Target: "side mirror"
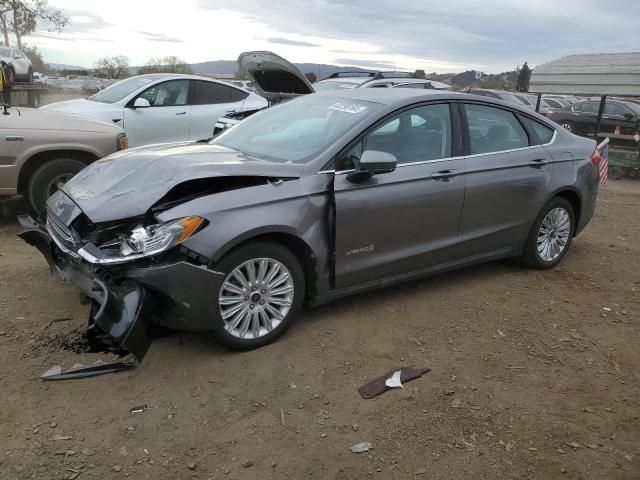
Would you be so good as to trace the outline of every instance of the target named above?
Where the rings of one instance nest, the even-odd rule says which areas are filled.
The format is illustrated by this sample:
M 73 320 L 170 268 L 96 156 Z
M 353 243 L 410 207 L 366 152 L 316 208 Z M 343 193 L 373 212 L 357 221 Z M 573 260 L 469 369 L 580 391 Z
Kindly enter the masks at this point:
M 635 117 L 629 112 L 625 112 L 624 115 L 623 115 L 626 120 L 631 120 Z
M 141 108 L 148 108 L 152 105 L 150 103 L 147 99 L 140 97 L 138 97 L 134 102 L 133 107 L 134 109 Z
M 372 150 L 363 151 L 356 170 L 347 176 L 348 180 L 354 183 L 359 183 L 369 178 L 374 175 L 389 173 L 394 171 L 397 166 L 397 158 L 392 154 L 385 152 Z

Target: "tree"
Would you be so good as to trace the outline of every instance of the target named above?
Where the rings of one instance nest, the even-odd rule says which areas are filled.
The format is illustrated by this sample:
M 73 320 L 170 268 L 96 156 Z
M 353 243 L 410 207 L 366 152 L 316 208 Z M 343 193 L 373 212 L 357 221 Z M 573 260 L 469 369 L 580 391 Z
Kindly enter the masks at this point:
M 529 67 L 527 62 L 525 62 L 519 72 L 516 83 L 516 90 L 520 92 L 529 92 L 529 87 L 530 79 L 532 70 Z
M 98 72 L 108 78 L 115 79 L 125 78 L 129 76 L 129 62 L 128 57 L 121 55 L 117 56 L 109 57 L 102 57 L 95 63 L 95 67 Z
M 175 73 L 192 74 L 193 70 L 187 65 L 185 61 L 176 56 L 166 56 L 164 57 L 155 57 L 150 59 L 145 66 L 139 68 L 136 74 L 163 73 Z
M 48 31 L 52 31 L 61 32 L 66 25 L 68 18 L 64 16 L 60 10 L 49 7 L 48 0 L 0 0 L 0 26 L 3 32 L 6 46 L 9 46 L 9 32 L 13 32 L 15 36 L 18 48 L 22 48 L 22 38 L 27 35 L 34 32 L 38 26 L 38 22 L 43 22 L 47 27 Z
M 47 69 L 40 52 L 36 46 L 32 47 L 24 44 L 22 50 L 32 63 L 33 71 L 45 73 Z
M 420 69 L 419 69 L 414 72 L 414 78 L 425 79 L 426 79 L 426 74 L 424 70 Z
M 315 73 L 311 72 L 308 72 L 304 74 L 308 81 L 313 84 L 314 83 L 317 81 L 317 76 Z

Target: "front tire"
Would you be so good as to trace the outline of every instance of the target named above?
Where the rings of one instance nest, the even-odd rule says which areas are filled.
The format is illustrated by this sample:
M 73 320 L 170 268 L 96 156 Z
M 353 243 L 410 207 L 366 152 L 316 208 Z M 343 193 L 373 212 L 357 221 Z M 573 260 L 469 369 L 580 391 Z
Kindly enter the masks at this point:
M 224 326 L 210 333 L 216 340 L 231 350 L 250 350 L 272 343 L 290 327 L 303 305 L 305 293 L 305 276 L 299 260 L 287 249 L 281 245 L 269 242 L 255 242 L 240 247 L 227 254 L 217 265 L 215 269 L 225 273 L 225 280 L 216 294 L 218 321 Z
M 30 207 L 35 214 L 41 213 L 44 209 L 46 204 L 46 200 L 65 183 L 86 166 L 79 160 L 72 159 L 58 158 L 49 161 L 40 166 L 31 176 L 29 180 L 27 194 Z
M 561 197 L 555 197 L 544 206 L 535 220 L 526 242 L 523 254 L 520 259 L 523 264 L 536 269 L 547 269 L 557 265 L 568 251 L 575 231 L 575 216 L 573 208 L 569 201 Z

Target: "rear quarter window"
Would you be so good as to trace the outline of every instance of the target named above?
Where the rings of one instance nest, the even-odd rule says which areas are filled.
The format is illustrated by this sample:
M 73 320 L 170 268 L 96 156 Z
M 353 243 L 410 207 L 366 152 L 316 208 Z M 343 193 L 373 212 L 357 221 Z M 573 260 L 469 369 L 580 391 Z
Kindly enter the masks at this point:
M 528 117 L 520 116 L 521 121 L 532 131 L 534 132 L 536 138 L 531 138 L 531 144 L 546 144 L 550 142 L 553 137 L 554 129 L 539 122 Z

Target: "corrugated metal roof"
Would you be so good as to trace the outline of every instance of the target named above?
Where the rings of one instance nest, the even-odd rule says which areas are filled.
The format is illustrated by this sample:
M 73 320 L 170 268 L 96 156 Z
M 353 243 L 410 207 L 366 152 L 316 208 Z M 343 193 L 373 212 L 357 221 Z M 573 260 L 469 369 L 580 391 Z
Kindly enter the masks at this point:
M 613 53 L 609 54 L 592 54 L 567 56 L 536 67 L 532 71 L 529 90 L 533 93 L 555 93 L 585 95 L 599 95 L 640 96 L 640 53 Z

